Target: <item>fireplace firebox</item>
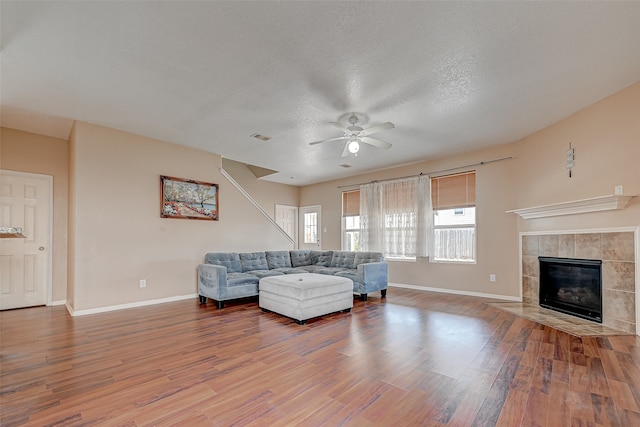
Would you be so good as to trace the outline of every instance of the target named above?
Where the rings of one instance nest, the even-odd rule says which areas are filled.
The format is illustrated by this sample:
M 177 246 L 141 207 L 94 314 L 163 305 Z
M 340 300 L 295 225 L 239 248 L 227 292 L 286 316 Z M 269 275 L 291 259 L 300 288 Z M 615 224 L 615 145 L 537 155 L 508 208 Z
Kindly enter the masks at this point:
M 540 306 L 597 322 L 602 324 L 602 287 L 601 260 L 545 257 L 539 256 L 540 271 L 539 294 L 539 302 Z

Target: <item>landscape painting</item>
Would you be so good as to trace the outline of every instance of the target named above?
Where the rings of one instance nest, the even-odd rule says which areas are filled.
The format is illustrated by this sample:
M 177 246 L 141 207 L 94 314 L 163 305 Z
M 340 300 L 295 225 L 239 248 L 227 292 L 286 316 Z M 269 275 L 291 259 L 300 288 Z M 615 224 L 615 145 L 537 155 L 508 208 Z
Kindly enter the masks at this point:
M 190 219 L 205 220 L 218 220 L 219 205 L 218 204 L 218 185 L 210 183 L 165 176 L 161 176 L 161 188 L 162 194 L 161 217 L 166 218 Z

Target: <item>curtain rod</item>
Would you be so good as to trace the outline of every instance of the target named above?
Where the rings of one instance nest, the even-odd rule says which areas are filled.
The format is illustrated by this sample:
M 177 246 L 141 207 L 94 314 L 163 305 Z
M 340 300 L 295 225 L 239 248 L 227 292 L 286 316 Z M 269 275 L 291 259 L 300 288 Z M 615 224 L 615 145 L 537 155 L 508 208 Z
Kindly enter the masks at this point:
M 469 167 L 478 166 L 501 161 L 513 159 L 513 156 L 495 159 L 485 161 L 481 161 L 476 163 L 455 167 L 446 169 L 427 172 L 421 172 L 417 174 L 394 178 L 392 178 L 381 180 L 376 180 L 365 183 L 361 183 L 353 184 L 338 186 L 337 188 L 341 188 L 352 187 L 378 182 L 383 182 L 396 180 L 409 178 L 417 176 L 426 175 L 437 174 L 441 173 Z

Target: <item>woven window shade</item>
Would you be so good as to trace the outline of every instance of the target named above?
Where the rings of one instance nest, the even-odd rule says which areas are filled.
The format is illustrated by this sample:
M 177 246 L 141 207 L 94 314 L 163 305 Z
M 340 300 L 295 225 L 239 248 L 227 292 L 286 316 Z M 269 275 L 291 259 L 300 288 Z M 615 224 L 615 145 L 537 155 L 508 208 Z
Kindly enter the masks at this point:
M 354 190 L 352 191 L 346 191 L 342 193 L 342 216 L 358 216 L 360 213 L 360 190 Z
M 433 209 L 446 209 L 472 207 L 476 205 L 476 171 L 431 178 L 431 188 Z

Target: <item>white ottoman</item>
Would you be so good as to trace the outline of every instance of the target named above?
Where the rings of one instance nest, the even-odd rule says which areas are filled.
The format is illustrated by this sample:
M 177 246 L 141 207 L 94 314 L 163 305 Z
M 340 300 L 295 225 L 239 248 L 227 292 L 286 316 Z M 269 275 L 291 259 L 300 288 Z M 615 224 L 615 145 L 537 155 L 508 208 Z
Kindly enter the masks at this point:
M 347 278 L 319 274 L 307 273 L 265 277 L 259 281 L 259 305 L 263 311 L 271 311 L 292 318 L 299 324 L 304 324 L 306 320 L 312 318 L 339 311 L 349 312 L 353 306 L 353 281 Z

